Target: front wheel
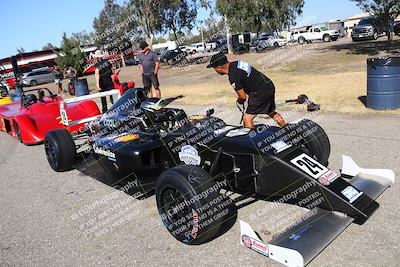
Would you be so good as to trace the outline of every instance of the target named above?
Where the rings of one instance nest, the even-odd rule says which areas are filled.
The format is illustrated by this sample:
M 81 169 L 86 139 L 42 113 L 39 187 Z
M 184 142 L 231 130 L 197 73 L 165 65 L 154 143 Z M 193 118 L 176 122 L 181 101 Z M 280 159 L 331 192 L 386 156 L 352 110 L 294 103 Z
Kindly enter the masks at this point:
M 275 42 L 274 45 L 275 49 L 276 48 L 280 47 L 279 43 L 277 42 Z
M 324 35 L 323 40 L 325 42 L 330 42 L 331 40 L 331 39 L 330 35 Z
M 64 129 L 59 130 L 51 131 L 46 134 L 44 143 L 47 159 L 52 169 L 57 172 L 61 172 L 68 171 L 72 169 L 75 162 L 76 156 L 76 149 L 75 144 L 69 132 Z
M 206 171 L 196 166 L 183 165 L 168 170 L 163 173 L 158 180 L 156 186 L 156 198 L 158 210 L 162 221 L 167 230 L 179 241 L 191 245 L 196 245 L 204 243 L 216 237 L 223 229 L 224 222 L 228 221 L 229 217 L 232 213 L 235 206 L 232 199 L 219 193 L 220 189 L 226 185 L 227 181 L 215 182 Z
M 306 40 L 304 37 L 299 37 L 298 41 L 300 45 L 301 44 L 302 45 L 303 44 L 307 41 Z
M 379 36 L 378 37 L 378 32 L 375 31 L 373 36 L 374 40 L 377 40 Z
M 310 120 L 302 120 L 298 125 L 304 129 L 308 129 L 306 131 L 302 130 L 302 135 L 304 143 L 303 145 L 307 151 L 307 154 L 315 159 L 325 166 L 328 166 L 331 147 L 329 139 L 326 133 L 321 126 L 314 122 Z

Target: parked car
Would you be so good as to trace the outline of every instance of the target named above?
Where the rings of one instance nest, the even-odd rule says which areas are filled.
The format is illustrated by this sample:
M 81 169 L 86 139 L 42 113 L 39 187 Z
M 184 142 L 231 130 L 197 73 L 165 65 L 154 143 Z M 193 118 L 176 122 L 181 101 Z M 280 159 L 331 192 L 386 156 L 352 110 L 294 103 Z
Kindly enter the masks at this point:
M 400 21 L 395 21 L 394 24 L 394 32 L 396 35 L 400 35 Z
M 187 49 L 186 52 L 191 53 L 204 52 L 206 51 L 205 47 L 206 46 L 201 43 L 197 43 L 199 44 L 195 44 L 188 46 L 187 45 Z
M 385 28 L 381 20 L 376 17 L 367 17 L 362 19 L 361 20 L 354 28 L 353 28 L 351 36 L 353 41 L 366 40 L 376 40 L 381 35 L 385 32 Z
M 26 73 L 22 75 L 22 84 L 24 85 L 31 86 L 35 86 L 39 84 L 44 84 L 46 83 L 53 82 L 55 78 L 55 73 L 47 69 L 45 70 L 36 70 Z
M 298 41 L 299 44 L 309 43 L 316 40 L 320 40 L 326 42 L 335 41 L 339 38 L 340 34 L 339 31 L 335 30 L 328 30 L 327 28 L 323 27 L 311 27 L 307 32 L 303 32 L 296 34 L 298 35 L 293 35 L 293 40 Z
M 216 49 L 217 45 L 217 43 L 215 42 L 210 42 L 205 44 L 206 48 L 206 51 L 214 51 Z
M 190 47 L 188 46 L 181 46 L 178 48 L 185 52 L 189 52 L 187 51 L 190 50 Z
M 287 45 L 288 41 L 285 39 L 279 36 L 275 35 L 265 35 L 260 38 L 261 39 L 256 39 L 252 44 L 252 46 L 256 48 L 257 51 L 262 50 L 269 47 L 279 47 Z
M 250 45 L 237 42 L 233 42 L 232 44 L 234 52 L 237 53 L 249 52 L 250 50 Z M 217 42 L 217 45 L 216 50 L 226 53 L 228 50 L 227 46 L 227 42 L 228 41 L 225 40 Z
M 181 60 L 185 59 L 188 53 L 189 52 L 183 51 L 179 48 L 177 48 L 173 50 L 168 50 L 161 54 L 159 57 L 160 62 L 166 63 L 169 64 L 173 64 L 176 62 L 183 61 Z
M 139 61 L 138 57 L 135 56 L 135 57 L 127 59 L 125 61 L 126 66 L 130 66 L 139 65 Z
M 89 100 L 73 103 L 66 105 L 63 99 L 59 96 L 55 95 L 47 88 L 35 88 L 37 89 L 24 90 L 21 96 L 21 101 L 11 103 L 0 107 L 0 131 L 4 132 L 14 138 L 18 141 L 27 145 L 41 144 L 44 141 L 46 133 L 52 130 L 59 129 L 64 129 L 70 132 L 77 132 L 83 125 L 83 119 L 92 118 L 101 114 L 97 105 L 94 101 Z M 65 107 L 72 120 L 80 122 L 65 128 L 62 123 L 62 117 L 60 117 L 60 105 Z

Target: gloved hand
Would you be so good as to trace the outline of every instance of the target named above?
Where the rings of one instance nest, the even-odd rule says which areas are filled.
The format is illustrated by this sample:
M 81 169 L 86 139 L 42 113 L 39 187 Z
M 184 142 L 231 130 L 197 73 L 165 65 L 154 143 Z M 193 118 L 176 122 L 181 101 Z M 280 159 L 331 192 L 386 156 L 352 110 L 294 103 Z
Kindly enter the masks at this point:
M 237 107 L 241 113 L 244 113 L 245 112 L 245 108 L 244 103 L 240 103 L 237 101 L 236 103 Z

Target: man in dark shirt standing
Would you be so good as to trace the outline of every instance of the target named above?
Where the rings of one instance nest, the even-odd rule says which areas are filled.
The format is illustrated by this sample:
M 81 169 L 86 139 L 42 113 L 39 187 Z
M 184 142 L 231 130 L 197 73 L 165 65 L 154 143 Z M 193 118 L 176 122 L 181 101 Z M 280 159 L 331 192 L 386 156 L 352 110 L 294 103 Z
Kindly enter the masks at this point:
M 111 76 L 113 73 L 112 65 L 106 60 L 103 59 L 101 60 L 95 64 L 95 75 L 96 85 L 99 91 L 102 92 L 108 91 L 113 89 L 114 85 Z M 107 101 L 106 97 L 101 97 L 102 108 L 102 112 L 105 113 L 107 110 Z M 113 100 L 112 96 L 110 96 L 110 100 L 113 105 Z
M 247 63 L 243 61 L 229 62 L 223 52 L 212 56 L 210 63 L 206 68 L 214 68 L 216 72 L 222 75 L 228 75 L 230 83 L 238 95 L 237 104 L 238 108 L 244 113 L 243 118 L 245 128 L 254 128 L 254 118 L 259 114 L 266 114 L 273 118 L 280 127 L 284 127 L 286 124 L 281 115 L 275 111 L 275 87 L 273 83 L 270 79 Z M 246 101 L 248 97 L 248 107 L 246 111 L 244 111 L 244 104 Z
M 153 98 L 152 86 L 154 86 L 155 92 L 155 97 L 161 98 L 161 92 L 159 87 L 158 72 L 160 68 L 160 64 L 156 53 L 150 50 L 149 45 L 145 41 L 141 41 L 139 46 L 142 50 L 142 54 L 139 55 L 139 66 L 142 76 L 143 85 L 144 89 L 147 93 L 149 98 Z

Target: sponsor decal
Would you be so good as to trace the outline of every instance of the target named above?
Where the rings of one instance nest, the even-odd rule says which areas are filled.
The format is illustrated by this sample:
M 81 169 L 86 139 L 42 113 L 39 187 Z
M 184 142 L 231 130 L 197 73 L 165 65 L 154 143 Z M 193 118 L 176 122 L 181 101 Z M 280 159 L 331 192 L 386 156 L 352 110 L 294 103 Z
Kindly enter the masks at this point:
M 230 126 L 226 126 L 220 129 L 218 129 L 214 131 L 214 135 L 216 135 L 217 136 L 229 131 L 235 128 L 236 127 Z
M 194 115 L 192 116 L 191 116 L 188 118 L 190 122 L 191 121 L 201 120 L 205 119 L 205 116 L 203 115 Z
M 275 153 L 277 154 L 291 147 L 293 145 L 288 145 L 288 144 L 282 141 L 277 141 L 279 142 L 276 142 L 270 145 L 275 149 Z
M 251 237 L 246 236 L 248 235 L 243 235 L 242 237 L 242 241 L 245 247 L 246 246 L 247 248 L 251 248 L 252 244 L 252 242 L 250 238 Z
M 245 247 L 249 248 L 250 249 L 268 257 L 269 257 L 269 250 L 268 245 L 263 243 L 263 242 L 256 240 L 246 235 L 243 235 L 242 237 L 242 241 Z
M 341 193 L 349 200 L 349 203 L 352 203 L 357 199 L 363 194 L 363 192 L 359 192 L 358 190 L 351 186 L 347 186 Z
M 330 170 L 328 172 L 321 176 L 318 180 L 321 184 L 327 186 L 329 185 L 336 180 L 339 176 L 334 172 Z
M 305 233 L 309 231 L 310 228 L 311 230 L 311 227 L 309 226 L 307 226 L 305 227 L 296 233 L 293 234 L 289 236 L 289 239 L 295 241 L 301 238 Z
M 198 178 L 198 177 L 193 176 L 195 175 L 189 174 L 188 177 L 188 181 L 193 184 L 194 183 L 196 182 L 199 183 Z
M 329 169 L 324 166 L 306 154 L 303 154 L 291 160 L 290 162 L 297 167 L 315 179 L 317 179 L 329 171 Z
M 115 153 L 112 152 L 108 150 L 106 150 L 100 147 L 94 146 L 93 148 L 95 153 L 97 154 L 106 156 L 110 158 L 115 159 Z
M 244 61 L 239 61 L 237 65 L 237 68 L 242 70 L 246 72 L 247 73 L 247 77 L 250 77 L 252 70 L 251 65 Z
M 193 146 L 189 145 L 188 145 L 181 147 L 181 150 L 178 155 L 179 155 L 180 160 L 184 162 L 185 164 L 190 165 L 200 165 L 201 161 L 201 159 L 199 155 L 198 156 L 198 152 Z
M 242 129 L 237 129 L 229 131 L 226 135 L 226 137 L 234 137 L 246 135 L 252 130 L 248 128 L 240 128 Z
M 194 240 L 197 236 L 199 227 L 198 221 L 199 223 L 199 217 L 197 212 L 193 209 L 192 208 L 193 218 L 193 226 L 191 234 L 191 235 Z
M 130 135 L 126 135 L 116 138 L 115 141 L 118 142 L 123 142 L 123 143 L 135 140 L 139 138 L 141 136 L 138 134 L 128 134 Z

